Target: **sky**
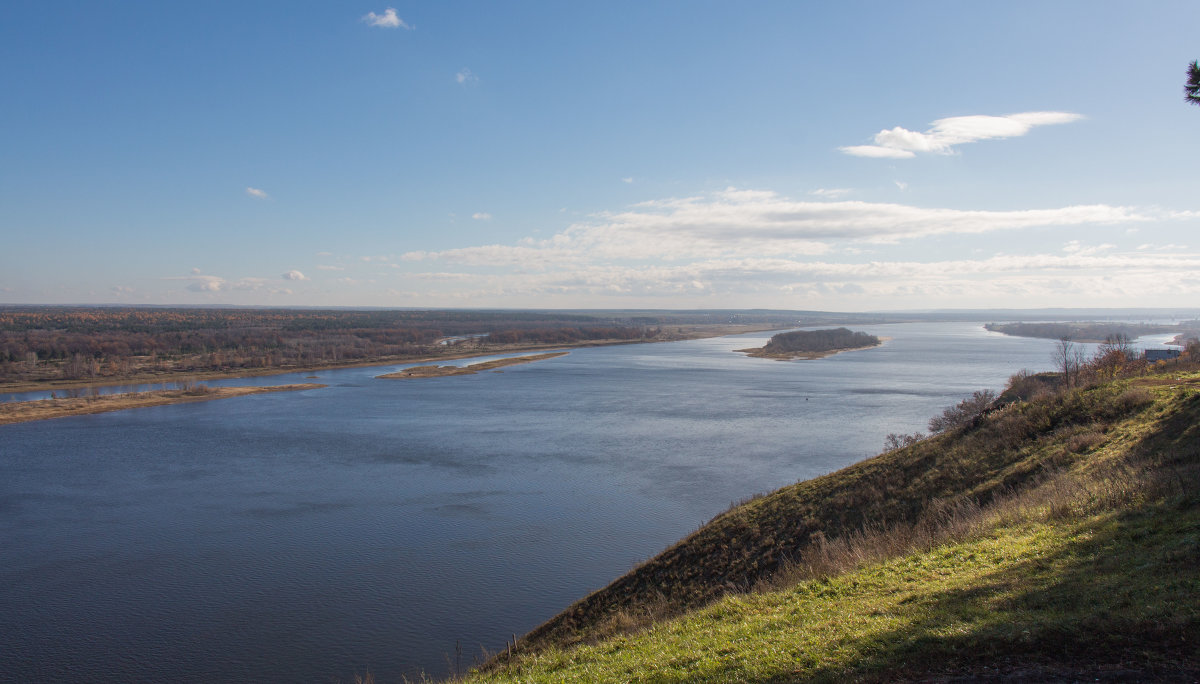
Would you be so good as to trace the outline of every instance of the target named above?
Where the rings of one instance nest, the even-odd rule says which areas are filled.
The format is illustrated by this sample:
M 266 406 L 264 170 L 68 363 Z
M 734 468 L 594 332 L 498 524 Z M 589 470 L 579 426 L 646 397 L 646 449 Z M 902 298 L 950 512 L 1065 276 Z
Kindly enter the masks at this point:
M 953 308 L 1192 307 L 1200 298 L 1200 109 L 1182 100 L 1187 65 L 1200 57 L 1200 2 L 1179 2 L 582 2 L 39 2 L 0 2 L 0 303 L 553 308 L 756 308 L 873 311 Z

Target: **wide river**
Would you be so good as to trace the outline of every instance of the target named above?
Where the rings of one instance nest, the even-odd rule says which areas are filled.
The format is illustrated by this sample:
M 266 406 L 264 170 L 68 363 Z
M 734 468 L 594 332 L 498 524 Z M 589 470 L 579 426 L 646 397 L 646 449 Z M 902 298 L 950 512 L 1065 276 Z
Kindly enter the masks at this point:
M 999 390 L 1014 371 L 1050 369 L 1054 342 L 990 334 L 974 323 L 855 326 L 890 339 L 881 347 L 805 362 L 748 358 L 731 350 L 764 344 L 770 333 L 692 341 L 578 349 L 567 356 L 470 376 L 404 380 L 374 379 L 397 365 L 232 381 L 227 384 L 327 383 L 327 388 L 0 426 L 0 681 L 347 682 L 369 670 L 382 683 L 422 671 L 440 675 L 530 629 L 700 526 L 738 500 L 837 469 L 879 452 L 887 433 L 922 431 L 929 417 L 980 388 Z

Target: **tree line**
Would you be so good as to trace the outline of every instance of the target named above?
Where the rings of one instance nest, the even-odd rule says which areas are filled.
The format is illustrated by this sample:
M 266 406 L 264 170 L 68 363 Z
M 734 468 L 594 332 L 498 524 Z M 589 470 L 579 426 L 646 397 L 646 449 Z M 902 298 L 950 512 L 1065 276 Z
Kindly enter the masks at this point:
M 767 353 L 791 353 L 820 352 L 873 346 L 881 343 L 878 337 L 862 332 L 857 332 L 841 327 L 841 328 L 806 331 L 794 331 L 774 335 L 762 350 Z
M 561 344 L 600 340 L 630 340 L 653 339 L 662 333 L 659 327 L 620 324 L 599 316 L 527 312 L 175 309 L 88 307 L 12 307 L 0 309 L 0 382 L 57 379 L 119 378 L 133 373 L 192 372 L 322 365 L 453 352 L 463 347 L 480 348 L 510 344 Z
M 1132 339 L 1144 335 L 1187 330 L 1185 325 L 1142 324 L 1107 322 L 1046 322 L 1032 323 L 1016 322 L 1014 323 L 989 323 L 984 326 L 987 330 L 1014 336 L 1030 337 L 1056 340 L 1066 338 L 1078 341 L 1092 341 L 1099 342 L 1110 338 L 1123 337 Z M 1186 325 L 1196 326 L 1196 322 L 1192 322 Z

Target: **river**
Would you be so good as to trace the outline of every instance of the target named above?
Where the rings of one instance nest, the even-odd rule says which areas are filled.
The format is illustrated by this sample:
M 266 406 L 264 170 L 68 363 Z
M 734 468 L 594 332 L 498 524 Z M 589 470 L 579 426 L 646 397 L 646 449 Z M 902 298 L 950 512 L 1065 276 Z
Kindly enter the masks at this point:
M 375 380 L 398 365 L 235 380 L 223 384 L 326 383 L 326 388 L 0 426 L 0 681 L 350 681 L 369 670 L 382 683 L 424 671 L 438 676 L 527 631 L 746 497 L 838 469 L 879 452 L 887 433 L 922 431 L 929 417 L 980 388 L 998 390 L 1017 369 L 1049 370 L 1054 342 L 991 334 L 972 322 L 854 327 L 890 339 L 883 346 L 812 361 L 784 362 L 746 357 L 731 350 L 764 344 L 770 333 L 680 342 L 576 349 L 566 356 L 475 375 L 411 380 Z

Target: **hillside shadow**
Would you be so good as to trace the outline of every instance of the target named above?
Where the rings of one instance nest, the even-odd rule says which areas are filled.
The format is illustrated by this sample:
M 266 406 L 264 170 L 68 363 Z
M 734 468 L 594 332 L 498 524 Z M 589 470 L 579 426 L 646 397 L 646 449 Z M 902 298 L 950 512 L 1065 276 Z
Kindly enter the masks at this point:
M 947 591 L 911 602 L 912 615 L 927 616 L 890 631 L 859 638 L 850 648 L 865 655 L 852 670 L 830 669 L 818 671 L 805 681 L 919 681 L 942 682 L 995 681 L 1032 682 L 1057 681 L 1197 681 L 1200 677 L 1200 611 L 1195 600 L 1200 590 L 1200 419 L 1200 396 L 1195 396 L 1130 451 L 1147 466 L 1138 485 L 1167 492 L 1166 500 L 1082 521 L 1070 541 L 1053 551 L 990 572 L 969 588 Z M 794 675 L 781 674 L 760 681 L 794 681 Z

